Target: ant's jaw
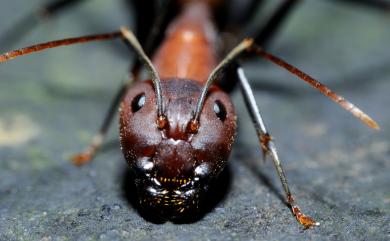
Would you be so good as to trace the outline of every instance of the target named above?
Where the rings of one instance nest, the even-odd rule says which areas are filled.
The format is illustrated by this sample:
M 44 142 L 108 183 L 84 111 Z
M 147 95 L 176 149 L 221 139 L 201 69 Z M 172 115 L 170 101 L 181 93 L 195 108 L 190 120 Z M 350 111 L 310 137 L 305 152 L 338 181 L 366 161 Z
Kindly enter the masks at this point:
M 202 200 L 209 187 L 208 179 L 205 175 L 208 169 L 206 164 L 202 164 L 195 168 L 192 177 L 170 178 L 159 176 L 152 166 L 152 162 L 145 159 L 139 162 L 143 164 L 141 169 L 149 171 L 143 174 L 138 172 L 136 176 L 136 183 L 140 202 L 142 209 L 151 215 L 156 216 L 164 220 L 178 221 L 179 220 L 185 220 L 193 218 L 201 211 Z
M 174 188 L 170 185 L 172 181 L 168 182 L 169 181 L 164 182 L 164 178 L 155 178 L 153 177 L 148 180 L 144 180 L 140 179 L 136 181 L 140 204 L 144 212 L 146 212 L 150 215 L 166 220 L 174 221 L 192 218 L 199 213 L 201 200 L 203 196 L 203 189 L 197 188 L 193 180 Z M 183 184 L 186 180 L 182 180 Z M 158 181 L 162 179 L 162 182 Z

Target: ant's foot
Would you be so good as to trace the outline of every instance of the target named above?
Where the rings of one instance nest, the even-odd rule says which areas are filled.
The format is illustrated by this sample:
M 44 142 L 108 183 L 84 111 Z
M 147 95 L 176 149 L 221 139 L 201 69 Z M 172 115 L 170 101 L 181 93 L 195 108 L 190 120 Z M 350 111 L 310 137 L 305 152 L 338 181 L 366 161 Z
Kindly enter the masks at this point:
M 91 161 L 92 160 L 92 156 L 90 152 L 86 151 L 87 152 L 84 152 L 73 155 L 71 159 L 74 165 L 79 166 L 83 165 Z
M 298 206 L 292 206 L 292 211 L 296 218 L 299 223 L 304 226 L 304 229 L 308 229 L 317 226 L 321 225 L 319 224 L 321 223 L 317 222 L 312 218 L 303 214 Z

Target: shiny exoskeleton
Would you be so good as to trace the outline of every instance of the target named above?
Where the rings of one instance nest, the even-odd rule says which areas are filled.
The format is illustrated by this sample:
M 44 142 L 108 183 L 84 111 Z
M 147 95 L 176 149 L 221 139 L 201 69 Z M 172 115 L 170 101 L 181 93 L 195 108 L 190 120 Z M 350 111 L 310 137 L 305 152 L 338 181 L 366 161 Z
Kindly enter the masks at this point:
M 128 91 L 120 106 L 120 134 L 121 146 L 127 161 L 135 172 L 135 178 L 141 206 L 153 213 L 167 219 L 176 219 L 195 214 L 199 209 L 209 186 L 224 168 L 228 159 L 234 139 L 236 124 L 236 118 L 233 105 L 228 95 L 221 89 L 215 85 L 210 89 L 199 118 L 199 128 L 194 132 L 191 128 L 195 107 L 205 81 L 217 62 L 217 57 L 215 52 L 216 34 L 211 18 L 210 10 L 206 4 L 200 1 L 185 5 L 181 14 L 169 25 L 165 39 L 153 58 L 153 62 L 161 78 L 164 112 L 167 122 L 163 128 L 159 128 L 156 122 L 157 109 L 154 89 L 151 81 L 139 82 L 134 84 Z
M 287 14 L 298 1 L 294 0 L 284 0 L 261 30 L 256 32 L 254 38 L 245 39 L 237 45 L 223 58 L 223 51 L 231 41 L 220 41 L 214 22 L 214 16 L 224 16 L 224 4 L 231 1 L 213 0 L 179 0 L 173 1 L 131 0 L 138 12 L 138 38 L 146 42 L 144 50 L 132 31 L 124 27 L 116 32 L 65 39 L 43 43 L 12 51 L 0 55 L 0 63 L 17 57 L 55 47 L 120 38 L 135 51 L 140 60 L 134 63 L 131 72 L 132 78 L 121 86 L 98 133 L 85 151 L 72 157 L 74 164 L 81 165 L 90 161 L 101 145 L 118 106 L 120 104 L 120 142 L 125 158 L 133 172 L 141 208 L 150 214 L 164 220 L 180 220 L 196 216 L 207 201 L 207 193 L 226 165 L 234 139 L 236 127 L 236 117 L 232 103 L 225 91 L 238 83 L 255 128 L 262 151 L 272 159 L 286 195 L 286 200 L 296 220 L 306 228 L 318 226 L 318 222 L 303 213 L 297 205 L 290 189 L 272 137 L 268 132 L 260 113 L 250 85 L 238 60 L 241 54 L 255 54 L 285 69 L 316 89 L 372 128 L 379 129 L 378 124 L 361 110 L 326 86 L 292 65 L 265 50 L 257 44 L 264 45 L 271 37 Z M 57 0 L 31 15 L 39 20 L 82 0 Z M 237 15 L 235 29 L 239 28 L 240 23 L 247 21 L 261 1 L 247 1 L 245 13 Z M 144 14 L 152 3 L 167 3 L 160 16 L 167 16 L 150 18 Z M 142 64 L 150 73 L 151 79 L 144 81 L 139 77 Z M 218 28 L 231 25 L 219 17 Z M 161 9 L 155 8 L 153 13 L 157 13 Z M 224 46 L 220 47 L 220 42 L 226 42 Z M 156 26 L 163 29 L 156 31 Z M 133 85 L 131 79 L 137 80 Z M 33 25 L 35 21 L 27 21 Z M 147 55 L 153 56 L 151 61 Z
M 192 112 L 202 86 L 195 81 L 186 79 L 167 79 L 162 81 L 162 87 L 164 99 L 165 112 L 168 122 L 165 128 L 159 129 L 155 122 L 156 110 L 154 89 L 150 81 L 136 83 L 128 92 L 120 107 L 120 137 L 122 149 L 127 161 L 135 172 L 135 178 L 141 206 L 150 212 L 167 219 L 182 218 L 187 215 L 196 213 L 199 209 L 210 184 L 219 174 L 225 166 L 233 143 L 236 125 L 236 118 L 232 104 L 227 94 L 216 87 L 211 90 L 204 106 L 200 121 L 200 126 L 197 133 L 191 133 L 189 126 L 193 116 Z M 208 123 L 206 126 L 201 123 Z

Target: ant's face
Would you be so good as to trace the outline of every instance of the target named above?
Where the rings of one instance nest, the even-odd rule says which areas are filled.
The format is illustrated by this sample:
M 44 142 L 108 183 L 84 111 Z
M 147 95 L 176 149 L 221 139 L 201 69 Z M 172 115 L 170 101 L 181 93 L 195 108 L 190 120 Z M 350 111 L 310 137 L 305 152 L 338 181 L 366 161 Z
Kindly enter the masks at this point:
M 168 121 L 163 129 L 158 129 L 156 122 L 157 118 L 157 110 L 154 90 L 151 82 L 138 82 L 128 92 L 121 105 L 120 116 L 120 132 L 121 144 L 125 157 L 135 174 L 135 179 L 141 205 L 146 210 L 164 219 L 181 219 L 198 212 L 204 195 L 213 181 L 223 169 L 229 156 L 234 138 L 236 123 L 236 118 L 232 104 L 228 96 L 216 87 L 210 89 L 200 117 L 198 131 L 194 133 L 189 130 L 189 124 L 193 118 L 193 114 L 202 86 L 195 81 L 172 79 L 162 81 L 162 90 L 164 105 L 164 114 Z

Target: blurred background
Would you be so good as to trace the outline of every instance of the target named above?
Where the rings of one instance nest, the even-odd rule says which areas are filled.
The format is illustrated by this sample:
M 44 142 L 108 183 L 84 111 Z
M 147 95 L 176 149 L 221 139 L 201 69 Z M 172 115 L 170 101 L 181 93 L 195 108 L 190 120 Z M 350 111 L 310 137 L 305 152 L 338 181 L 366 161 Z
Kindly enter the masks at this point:
M 375 119 L 381 127 L 380 132 L 371 130 L 319 93 L 284 70 L 260 60 L 254 60 L 244 65 L 253 86 L 262 114 L 279 150 L 290 186 L 301 208 L 320 222 L 322 226 L 304 232 L 281 199 L 283 191 L 271 161 L 263 162 L 253 127 L 238 91 L 233 93 L 239 121 L 238 134 L 229 165 L 221 184 L 220 197 L 209 197 L 217 200 L 215 206 L 199 221 L 189 224 L 154 224 L 141 217 L 131 200 L 134 196 L 129 189 L 127 168 L 119 147 L 117 121 L 113 124 L 102 150 L 91 164 L 78 168 L 70 164 L 69 156 L 85 148 L 98 128 L 117 89 L 126 76 L 132 55 L 120 41 L 93 43 L 62 48 L 22 57 L 16 60 L 0 64 L 0 240 L 281 240 L 390 240 L 390 142 L 390 114 L 388 110 L 390 85 L 390 11 L 341 0 L 301 1 L 269 45 L 268 49 L 316 78 L 360 107 Z M 124 1 L 89 0 L 82 3 L 39 25 L 7 50 L 56 39 L 113 31 L 124 25 L 133 28 L 132 12 Z M 47 1 L 29 1 L 15 0 L 0 2 L 0 35 L 16 22 Z M 262 23 L 281 1 L 265 1 L 264 7 L 259 10 L 255 23 Z

